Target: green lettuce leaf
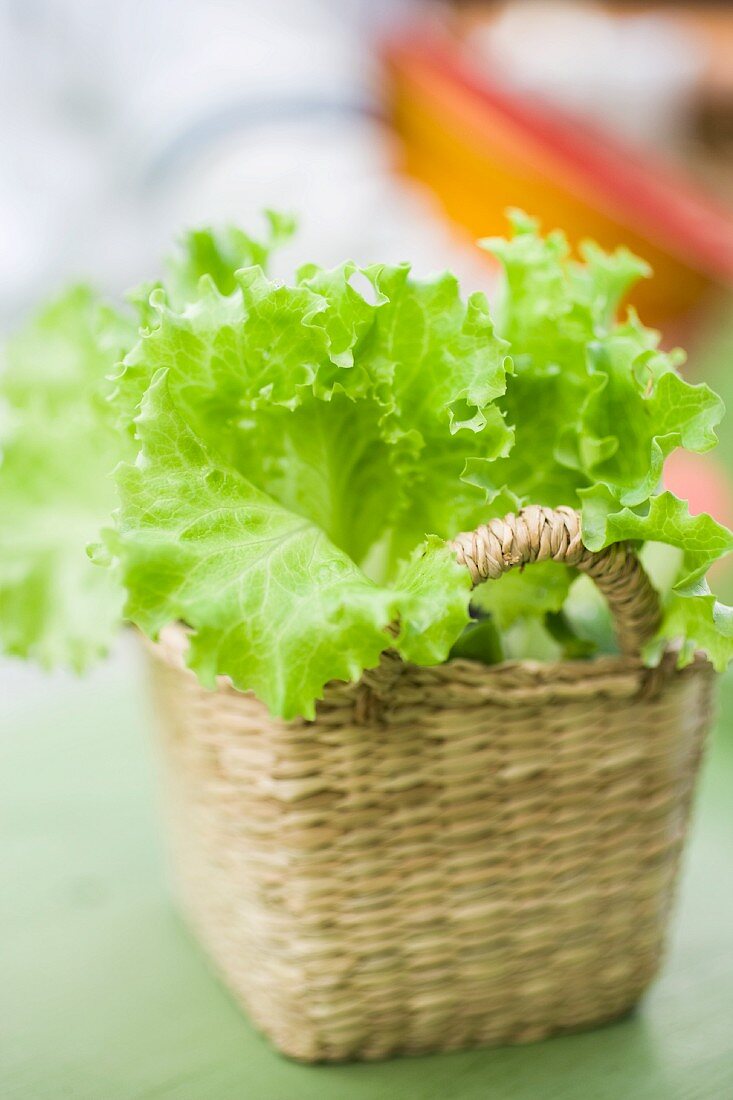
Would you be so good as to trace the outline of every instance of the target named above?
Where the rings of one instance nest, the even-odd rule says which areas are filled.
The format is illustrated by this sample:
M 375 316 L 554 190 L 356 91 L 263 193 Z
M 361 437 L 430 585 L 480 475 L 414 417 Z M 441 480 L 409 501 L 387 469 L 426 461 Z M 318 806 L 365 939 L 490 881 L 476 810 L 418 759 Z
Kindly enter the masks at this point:
M 155 323 L 156 313 L 150 302 L 151 295 L 157 290 L 174 308 L 182 308 L 196 298 L 201 279 L 211 283 L 223 294 L 230 294 L 235 288 L 235 273 L 242 268 L 257 266 L 266 271 L 273 253 L 293 236 L 296 226 L 293 218 L 267 209 L 265 213 L 266 233 L 264 240 L 256 239 L 236 226 L 214 227 L 200 227 L 187 231 L 182 237 L 174 254 L 169 257 L 165 265 L 166 275 L 164 280 L 148 281 L 128 293 L 127 299 L 136 309 L 140 326 L 144 327 Z
M 66 665 L 80 672 L 108 648 L 120 623 L 124 592 L 111 572 L 97 568 L 87 559 L 86 546 L 109 516 L 115 497 L 110 472 L 122 455 L 111 411 L 105 400 L 106 376 L 132 332 L 127 321 L 101 304 L 87 287 L 76 287 L 47 307 L 9 343 L 0 388 L 7 405 L 0 466 L 0 646 L 6 653 L 36 660 L 44 666 Z
M 672 593 L 666 605 L 664 618 L 657 641 L 648 648 L 648 655 L 653 661 L 657 660 L 667 643 L 679 644 L 679 666 L 690 664 L 697 651 L 705 653 L 715 669 L 720 672 L 725 670 L 733 657 L 733 608 L 719 602 L 709 591 L 705 585 L 698 594 L 684 594 Z
M 503 262 L 505 276 L 497 313 L 499 332 L 509 340 L 514 369 L 499 405 L 515 431 L 515 445 L 505 460 L 492 468 L 494 483 L 507 486 L 524 501 L 551 506 L 580 504 L 580 492 L 602 481 L 615 493 L 620 504 L 643 504 L 657 489 L 665 457 L 679 446 L 701 453 L 716 445 L 715 427 L 724 413 L 721 400 L 705 385 L 690 385 L 676 372 L 685 358 L 680 352 L 664 353 L 658 350 L 659 334 L 642 326 L 633 311 L 624 323 L 615 323 L 618 304 L 637 279 L 649 273 L 645 264 L 623 249 L 609 255 L 588 242 L 581 248 L 586 264 L 571 262 L 567 242 L 559 232 L 542 239 L 533 220 L 514 214 L 515 237 L 508 241 L 490 240 L 482 243 Z
M 616 322 L 617 308 L 636 279 L 650 274 L 645 264 L 623 249 L 609 255 L 590 243 L 580 247 L 584 264 L 573 262 L 564 236 L 558 232 L 542 238 L 534 221 L 521 214 L 513 215 L 514 238 L 482 242 L 505 267 L 496 316 L 499 333 L 508 339 L 515 369 L 507 375 L 506 393 L 496 401 L 514 432 L 514 446 L 482 474 L 482 484 L 496 492 L 498 510 L 505 504 L 504 485 L 523 503 L 576 506 L 582 512 L 584 544 L 595 550 L 618 540 L 666 543 L 682 551 L 682 562 L 675 586 L 675 624 L 679 628 L 684 611 L 701 618 L 695 604 L 677 604 L 691 593 L 712 563 L 731 549 L 731 535 L 707 516 L 690 516 L 686 503 L 659 491 L 665 458 L 679 446 L 702 454 L 717 444 L 715 429 L 724 413 L 722 401 L 705 384 L 691 385 L 677 373 L 685 358 L 681 351 L 661 352 L 658 333 L 644 327 L 632 310 L 623 322 Z M 476 598 L 507 629 L 518 619 L 557 613 L 567 596 L 569 576 L 566 572 L 546 586 L 531 570 L 502 579 L 500 586 L 484 586 Z M 707 616 L 709 641 L 720 617 Z
M 451 659 L 464 659 L 477 661 L 489 665 L 500 663 L 504 658 L 501 636 L 495 622 L 489 615 L 478 620 L 472 620 L 464 629 L 452 646 L 450 653 Z
M 353 680 L 378 663 L 380 653 L 391 644 L 406 657 L 430 664 L 442 661 L 466 621 L 470 580 L 441 541 L 433 538 L 417 551 L 392 590 L 375 585 L 313 522 L 284 508 L 233 469 L 222 469 L 174 407 L 166 371 L 159 371 L 147 391 L 137 425 L 142 450 L 135 464 L 125 464 L 117 471 L 121 502 L 117 529 L 107 537 L 128 593 L 126 615 L 154 638 L 166 623 L 182 619 L 192 630 L 188 661 L 203 683 L 213 687 L 217 675 L 228 675 L 237 688 L 254 690 L 277 715 L 314 717 L 314 702 L 330 679 Z M 387 629 L 396 622 L 400 631 L 392 642 Z
M 521 571 L 515 569 L 494 580 L 485 582 L 474 592 L 473 601 L 483 610 L 490 613 L 502 631 L 508 630 L 517 620 L 527 617 L 542 618 L 545 614 L 560 612 L 566 599 L 573 577 L 573 572 L 567 568 L 550 561 L 535 564 Z
M 577 448 L 575 461 L 593 480 L 607 484 L 621 503 L 632 506 L 647 500 L 658 489 L 664 461 L 679 446 L 701 454 L 717 444 L 714 427 L 721 421 L 724 409 L 721 399 L 704 384 L 692 385 L 675 373 L 680 357 L 653 350 L 640 350 L 640 341 L 635 333 L 631 339 L 622 327 L 603 341 L 590 345 L 588 366 L 591 385 L 581 411 L 580 427 L 574 441 Z
M 583 541 L 591 549 L 599 549 L 617 541 L 630 541 L 646 544 L 665 544 L 681 551 L 681 560 L 674 585 L 663 601 L 664 614 L 657 640 L 648 650 L 649 655 L 658 657 L 666 643 L 680 644 L 680 665 L 688 664 L 698 649 L 706 653 L 716 669 L 722 671 L 733 656 L 733 609 L 715 601 L 703 579 L 711 565 L 733 549 L 733 534 L 706 514 L 691 515 L 687 504 L 667 491 L 653 497 L 643 510 L 620 509 L 606 486 L 597 486 L 583 493 Z
M 266 270 L 273 252 L 288 242 L 294 234 L 296 226 L 292 217 L 269 210 L 265 212 L 266 232 L 264 240 L 258 240 L 234 225 L 221 228 L 201 227 L 188 231 L 182 239 L 177 252 L 166 262 L 167 273 L 163 285 L 172 305 L 183 306 L 194 298 L 201 278 L 210 279 L 221 293 L 229 295 L 235 288 L 235 273 L 244 267 L 258 266 Z
M 662 543 L 680 549 L 683 553 L 681 568 L 674 587 L 677 592 L 694 592 L 697 584 L 714 562 L 733 549 L 733 534 L 706 514 L 690 515 L 688 504 L 666 491 L 652 498 L 644 510 L 618 509 L 615 499 L 606 486 L 599 485 L 582 493 L 583 504 L 582 525 L 584 543 L 590 550 L 599 550 L 615 542 L 630 541 Z
M 332 271 L 303 267 L 293 287 L 270 281 L 257 266 L 237 272 L 237 291 L 225 296 L 207 279 L 199 284 L 199 297 L 181 310 L 172 309 L 162 291 L 151 299 L 159 318 L 126 358 L 113 401 L 132 427 L 142 396 L 158 369 L 167 369 L 170 397 L 183 418 L 221 465 L 235 469 L 282 505 L 313 521 L 360 566 L 370 560 L 377 579 L 396 576 L 399 566 L 429 531 L 447 538 L 480 519 L 488 493 L 475 476 L 461 479 L 469 461 L 482 466 L 509 448 L 512 436 L 494 402 L 506 385 L 506 346 L 494 333 L 483 295 L 462 300 L 456 279 L 448 274 L 425 280 L 412 279 L 407 266 L 374 268 L 358 273 L 374 291 L 372 302 L 353 286 L 354 264 L 345 264 Z
M 487 239 L 480 244 L 500 260 L 505 274 L 494 310 L 498 333 L 508 341 L 513 369 L 507 380 L 506 393 L 496 403 L 514 432 L 514 446 L 491 469 L 491 479 L 497 493 L 497 509 L 504 502 L 501 491 L 505 486 L 522 502 L 548 506 L 579 505 L 578 490 L 594 483 L 593 460 L 619 447 L 605 438 L 600 441 L 600 452 L 586 445 L 591 429 L 585 422 L 587 401 L 604 383 L 592 366 L 591 348 L 603 348 L 613 335 L 616 306 L 636 280 L 647 273 L 647 266 L 623 249 L 609 255 L 589 243 L 583 247 L 586 265 L 572 262 L 568 244 L 562 232 L 542 237 L 534 220 L 516 211 L 510 216 L 514 233 L 512 239 Z M 638 326 L 639 350 L 654 346 L 656 335 Z

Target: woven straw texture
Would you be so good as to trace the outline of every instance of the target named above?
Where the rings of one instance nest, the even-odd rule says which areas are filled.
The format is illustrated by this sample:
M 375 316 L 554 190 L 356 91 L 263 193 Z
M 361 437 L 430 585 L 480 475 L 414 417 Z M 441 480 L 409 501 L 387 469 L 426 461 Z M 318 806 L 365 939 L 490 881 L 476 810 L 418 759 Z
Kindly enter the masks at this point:
M 453 546 L 477 583 L 517 565 L 553 558 L 591 574 L 610 602 L 624 655 L 587 662 L 481 664 L 457 660 L 429 670 L 404 664 L 391 652 L 358 684 L 331 684 L 313 722 L 273 720 L 257 700 L 222 681 L 217 692 L 206 692 L 183 666 L 185 633 L 172 627 L 150 651 L 162 724 L 172 852 L 183 907 L 221 975 L 255 1022 L 280 1050 L 301 1060 L 364 1059 L 535 1039 L 612 1020 L 633 1007 L 658 968 L 700 753 L 710 718 L 713 674 L 704 660 L 678 672 L 669 658 L 654 672 L 643 667 L 637 648 L 656 626 L 657 599 L 632 552 L 621 546 L 593 555 L 580 544 L 577 515 L 569 510 L 529 509 L 458 538 Z

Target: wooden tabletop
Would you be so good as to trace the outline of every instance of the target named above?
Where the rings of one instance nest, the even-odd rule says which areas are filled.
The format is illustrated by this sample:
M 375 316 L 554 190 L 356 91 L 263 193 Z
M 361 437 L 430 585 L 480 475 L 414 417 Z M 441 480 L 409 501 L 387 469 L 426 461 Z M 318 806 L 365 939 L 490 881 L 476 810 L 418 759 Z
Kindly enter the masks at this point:
M 0 1095 L 6 1100 L 385 1100 L 723 1100 L 733 1094 L 733 680 L 723 683 L 723 718 L 708 755 L 668 961 L 661 978 L 634 1017 L 604 1030 L 526 1047 L 335 1067 L 302 1067 L 280 1058 L 256 1035 L 214 978 L 168 901 L 161 842 L 156 823 L 149 709 L 134 646 L 129 638 L 114 659 L 84 681 L 32 672 L 16 664 L 0 664 L 0 769 L 4 791 L 0 808 L 0 955 Z

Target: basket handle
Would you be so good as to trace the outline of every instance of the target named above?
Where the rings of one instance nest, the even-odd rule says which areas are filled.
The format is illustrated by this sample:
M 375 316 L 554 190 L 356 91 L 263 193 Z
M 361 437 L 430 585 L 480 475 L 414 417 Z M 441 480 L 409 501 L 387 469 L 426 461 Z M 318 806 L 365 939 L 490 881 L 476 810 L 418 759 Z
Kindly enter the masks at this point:
M 474 531 L 459 534 L 451 544 L 459 562 L 469 570 L 474 587 L 488 579 L 495 579 L 511 569 L 538 561 L 551 560 L 571 566 L 591 576 L 609 604 L 621 652 L 627 656 L 638 656 L 643 645 L 656 633 L 661 617 L 659 598 L 633 549 L 627 543 L 616 543 L 598 552 L 588 551 L 581 542 L 580 516 L 574 509 L 563 507 L 553 509 L 529 505 L 517 513 L 491 520 Z

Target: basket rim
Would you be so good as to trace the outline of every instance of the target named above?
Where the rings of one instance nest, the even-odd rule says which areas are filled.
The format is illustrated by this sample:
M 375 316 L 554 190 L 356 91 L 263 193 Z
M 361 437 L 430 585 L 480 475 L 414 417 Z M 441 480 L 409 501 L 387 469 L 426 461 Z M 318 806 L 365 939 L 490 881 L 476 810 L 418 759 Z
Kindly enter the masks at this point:
M 472 709 L 488 703 L 509 707 L 530 704 L 540 706 L 553 702 L 610 697 L 620 700 L 657 698 L 671 682 L 690 679 L 701 675 L 715 677 L 714 670 L 703 653 L 697 653 L 691 663 L 682 668 L 677 667 L 677 652 L 670 647 L 657 667 L 646 666 L 641 657 L 607 654 L 593 658 L 549 661 L 517 659 L 490 665 L 464 658 L 455 658 L 434 666 L 421 666 L 406 662 L 393 650 L 384 651 L 378 667 L 366 670 L 357 681 L 330 681 L 316 705 L 316 722 L 319 710 L 333 706 L 342 707 L 364 694 L 386 703 L 399 682 L 403 703 L 408 704 L 410 687 L 414 689 L 418 703 L 422 693 L 430 693 L 430 706 Z M 178 623 L 163 627 L 156 642 L 137 632 L 150 656 L 173 671 L 195 679 L 195 674 L 184 664 L 188 628 Z M 235 688 L 228 677 L 220 676 L 210 695 L 244 700 L 261 706 L 269 722 L 287 725 L 312 724 L 314 720 L 296 719 L 289 722 L 270 715 L 265 705 L 253 693 Z

